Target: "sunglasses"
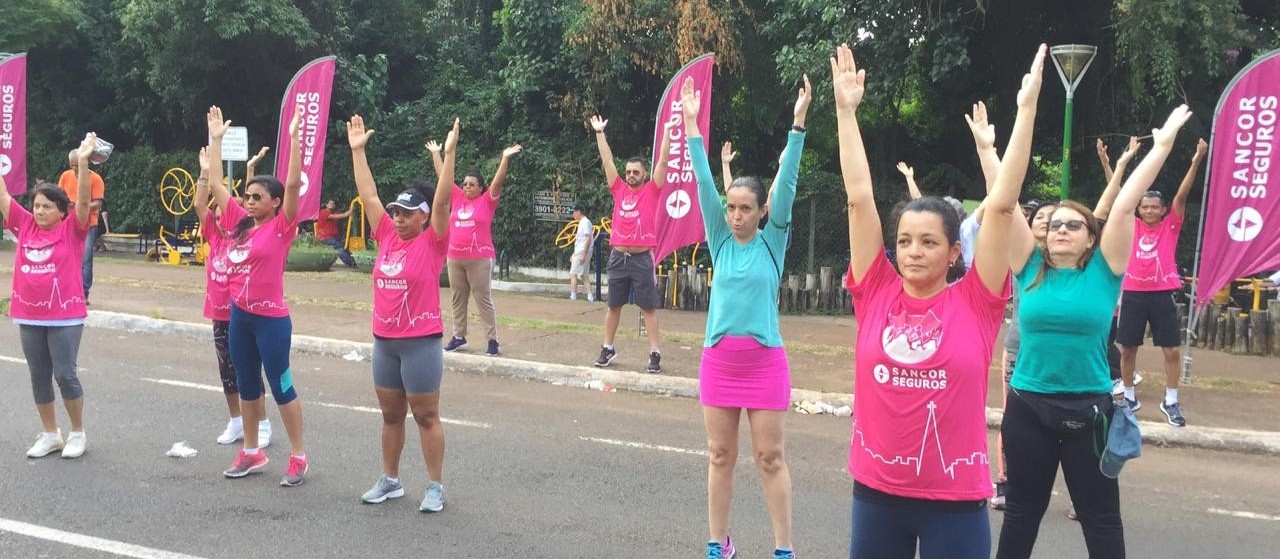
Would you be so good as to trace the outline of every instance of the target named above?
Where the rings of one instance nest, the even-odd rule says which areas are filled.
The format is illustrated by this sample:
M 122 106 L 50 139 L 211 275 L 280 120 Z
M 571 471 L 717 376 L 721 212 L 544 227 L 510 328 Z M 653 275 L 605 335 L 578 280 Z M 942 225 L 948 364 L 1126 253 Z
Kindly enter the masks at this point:
M 246 193 L 243 198 L 246 200 L 261 201 L 268 197 L 259 193 Z
M 1076 232 L 1081 230 L 1086 227 L 1086 222 L 1082 220 L 1070 220 L 1066 221 L 1058 220 L 1053 220 L 1049 222 L 1049 231 L 1055 231 L 1065 226 L 1068 231 Z

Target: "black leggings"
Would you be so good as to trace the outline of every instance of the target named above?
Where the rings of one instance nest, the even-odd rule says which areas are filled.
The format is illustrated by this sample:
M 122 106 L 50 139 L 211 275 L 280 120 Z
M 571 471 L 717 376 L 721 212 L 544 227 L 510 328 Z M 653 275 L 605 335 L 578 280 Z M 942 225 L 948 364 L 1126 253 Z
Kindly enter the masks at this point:
M 996 559 L 1030 558 L 1041 520 L 1048 507 L 1059 464 L 1061 468 L 1084 535 L 1090 559 L 1123 559 L 1125 555 L 1124 535 L 1120 513 L 1118 481 L 1103 476 L 1099 468 L 1099 457 L 1095 452 L 1095 435 L 1086 429 L 1082 434 L 1064 436 L 1044 425 L 1030 405 L 1015 390 L 1010 390 L 1001 429 L 1007 457 L 1006 509 Z
M 223 386 L 224 394 L 231 395 L 238 395 L 238 388 L 234 366 L 230 357 L 229 340 L 229 321 L 212 320 L 213 328 L 214 344 L 221 382 Z

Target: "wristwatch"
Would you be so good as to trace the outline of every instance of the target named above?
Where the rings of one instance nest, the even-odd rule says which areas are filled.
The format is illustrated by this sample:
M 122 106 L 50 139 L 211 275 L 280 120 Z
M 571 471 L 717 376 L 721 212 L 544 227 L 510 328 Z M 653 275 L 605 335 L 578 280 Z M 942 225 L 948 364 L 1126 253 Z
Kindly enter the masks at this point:
M 806 127 L 797 125 L 791 125 L 790 130 L 801 133 L 803 133 L 807 132 L 807 131 Z

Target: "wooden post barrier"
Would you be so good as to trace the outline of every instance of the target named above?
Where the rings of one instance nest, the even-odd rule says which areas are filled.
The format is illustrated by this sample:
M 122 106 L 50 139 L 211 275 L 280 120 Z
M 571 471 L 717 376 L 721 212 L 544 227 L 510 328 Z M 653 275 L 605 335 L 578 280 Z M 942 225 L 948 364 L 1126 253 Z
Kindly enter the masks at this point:
M 1250 323 L 1251 354 L 1256 355 L 1266 355 L 1270 348 L 1268 327 L 1267 312 L 1259 310 L 1250 311 L 1249 321 Z
M 1280 356 L 1280 300 L 1272 300 L 1268 302 L 1268 313 L 1269 317 L 1271 338 L 1269 346 L 1269 354 L 1275 356 Z
M 1231 314 L 1235 335 L 1233 346 L 1233 351 L 1238 354 L 1247 354 L 1249 342 L 1248 333 L 1248 320 L 1241 318 L 1240 312 L 1232 312 Z

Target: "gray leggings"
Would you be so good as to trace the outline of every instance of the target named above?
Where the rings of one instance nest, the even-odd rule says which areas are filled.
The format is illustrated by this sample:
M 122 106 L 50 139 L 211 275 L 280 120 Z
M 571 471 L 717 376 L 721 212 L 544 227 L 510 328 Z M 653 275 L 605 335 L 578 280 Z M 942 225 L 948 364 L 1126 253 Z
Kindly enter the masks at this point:
M 31 376 L 33 395 L 36 404 L 48 404 L 54 402 L 53 381 L 56 380 L 64 401 L 74 400 L 83 397 L 83 390 L 76 374 L 77 368 L 76 362 L 84 325 L 64 326 L 45 326 L 19 325 L 21 343 Z
M 380 388 L 400 390 L 410 394 L 435 393 L 440 390 L 443 368 L 443 353 L 441 337 L 437 336 L 405 338 L 400 339 L 376 337 L 373 344 L 372 367 L 374 385 Z

